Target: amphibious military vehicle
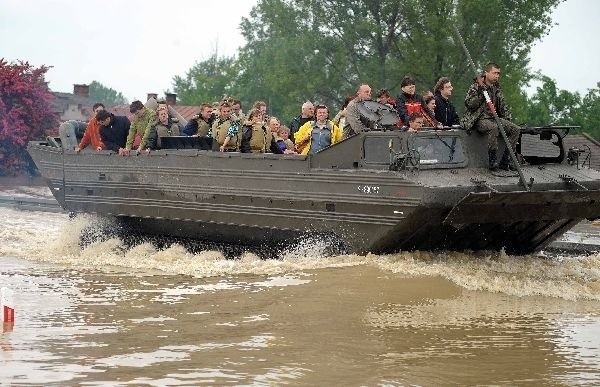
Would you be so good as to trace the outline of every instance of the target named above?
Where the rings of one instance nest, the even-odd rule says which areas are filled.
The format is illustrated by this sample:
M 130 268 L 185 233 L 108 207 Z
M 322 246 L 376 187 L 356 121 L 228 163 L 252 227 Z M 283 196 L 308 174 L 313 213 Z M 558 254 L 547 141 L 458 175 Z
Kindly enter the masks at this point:
M 164 149 L 136 156 L 123 157 L 110 151 L 92 151 L 74 152 L 66 137 L 29 143 L 28 150 L 61 207 L 75 213 L 91 213 L 115 217 L 133 230 L 151 234 L 166 235 L 240 244 L 288 244 L 320 236 L 331 237 L 350 253 L 391 252 L 402 250 L 505 250 L 516 255 L 540 250 L 582 220 L 600 218 L 600 172 L 588 167 L 589 152 L 578 149 L 565 149 L 563 138 L 568 131 L 567 127 L 527 128 L 522 131 L 519 152 L 523 155 L 522 177 L 516 172 L 491 172 L 487 167 L 487 138 L 455 128 L 444 130 L 423 130 L 415 133 L 394 129 L 395 119 L 382 109 L 375 109 L 371 119 L 373 130 L 357 134 L 311 156 L 292 155 L 223 153 L 210 150 L 197 138 L 172 138 L 170 142 L 175 149 Z

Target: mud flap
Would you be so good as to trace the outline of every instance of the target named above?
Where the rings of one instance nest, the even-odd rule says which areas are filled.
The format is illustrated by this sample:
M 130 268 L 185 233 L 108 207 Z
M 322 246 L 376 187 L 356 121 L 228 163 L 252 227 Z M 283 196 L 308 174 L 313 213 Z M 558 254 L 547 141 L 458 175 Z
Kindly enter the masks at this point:
M 596 190 L 580 191 L 500 192 L 469 193 L 453 208 L 442 223 L 458 228 L 465 224 L 498 223 L 508 224 L 523 221 L 548 221 L 562 219 L 581 219 L 585 218 L 592 220 L 600 217 L 600 191 Z

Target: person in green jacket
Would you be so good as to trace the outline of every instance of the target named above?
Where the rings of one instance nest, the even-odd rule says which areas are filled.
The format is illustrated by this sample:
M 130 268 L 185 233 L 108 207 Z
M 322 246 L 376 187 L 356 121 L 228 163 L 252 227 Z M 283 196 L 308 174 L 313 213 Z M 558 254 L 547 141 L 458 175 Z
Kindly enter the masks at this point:
M 133 119 L 130 127 L 126 142 L 126 147 L 119 153 L 123 155 L 129 155 L 133 145 L 136 135 L 140 136 L 141 140 L 137 152 L 138 153 L 146 148 L 148 141 L 148 137 L 150 133 L 150 128 L 151 128 L 158 123 L 157 116 L 155 111 L 144 106 L 141 101 L 137 100 L 130 103 L 130 111 L 133 115 Z

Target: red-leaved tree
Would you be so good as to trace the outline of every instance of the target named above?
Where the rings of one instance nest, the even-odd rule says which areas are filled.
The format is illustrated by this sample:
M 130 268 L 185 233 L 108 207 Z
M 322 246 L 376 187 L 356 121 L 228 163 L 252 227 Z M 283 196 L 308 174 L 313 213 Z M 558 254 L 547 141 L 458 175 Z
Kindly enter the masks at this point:
M 56 129 L 59 122 L 58 117 L 52 112 L 51 105 L 52 95 L 44 79 L 44 75 L 50 67 L 44 66 L 35 68 L 27 62 L 8 63 L 0 57 L 0 176 L 14 175 L 27 169 L 29 157 L 26 152 L 26 146 L 29 140 L 42 138 Z

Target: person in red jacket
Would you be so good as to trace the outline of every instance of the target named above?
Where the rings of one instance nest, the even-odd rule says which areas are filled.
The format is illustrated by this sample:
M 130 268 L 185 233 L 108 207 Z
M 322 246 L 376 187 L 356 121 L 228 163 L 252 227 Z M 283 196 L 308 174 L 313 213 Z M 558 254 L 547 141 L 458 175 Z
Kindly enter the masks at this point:
M 97 151 L 103 150 L 104 146 L 100 134 L 100 125 L 96 118 L 96 114 L 101 110 L 105 110 L 105 106 L 101 103 L 95 103 L 93 107 L 94 116 L 90 119 L 86 128 L 83 136 L 79 144 L 75 149 L 76 152 L 79 152 L 86 147 L 91 144 L 93 148 Z
M 401 88 L 402 92 L 396 100 L 398 113 L 403 124 L 406 125 L 409 123 L 409 118 L 410 114 L 417 112 L 421 113 L 428 125 L 439 129 L 443 126 L 439 123 L 428 113 L 428 109 L 422 96 L 414 92 L 416 90 L 414 78 L 405 75 L 401 82 Z

